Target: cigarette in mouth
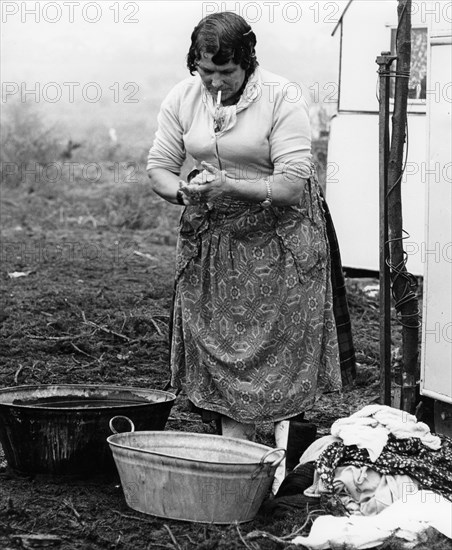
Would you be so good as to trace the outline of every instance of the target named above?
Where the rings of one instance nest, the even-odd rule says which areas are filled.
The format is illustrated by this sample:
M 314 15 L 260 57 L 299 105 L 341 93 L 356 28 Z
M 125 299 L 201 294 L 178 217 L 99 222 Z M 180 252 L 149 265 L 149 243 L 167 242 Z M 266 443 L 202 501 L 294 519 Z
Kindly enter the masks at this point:
M 216 103 L 216 104 L 218 108 L 221 104 L 221 94 L 223 93 L 220 91 L 222 90 L 218 91 Z

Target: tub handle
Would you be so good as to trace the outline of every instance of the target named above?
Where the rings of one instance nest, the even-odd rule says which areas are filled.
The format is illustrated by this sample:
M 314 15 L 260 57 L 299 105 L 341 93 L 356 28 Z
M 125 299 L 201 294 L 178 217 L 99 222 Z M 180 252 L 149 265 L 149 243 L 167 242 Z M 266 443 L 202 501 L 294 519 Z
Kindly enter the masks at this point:
M 251 477 L 253 480 L 264 469 L 266 465 L 270 465 L 272 467 L 278 467 L 280 463 L 284 460 L 286 454 L 286 450 L 283 448 L 275 448 L 277 449 L 272 449 L 263 455 L 258 466 L 256 470 Z M 282 455 L 273 462 L 266 462 L 266 459 L 273 454 L 281 451 Z M 268 475 L 270 475 L 270 468 L 268 471 Z
M 114 420 L 120 419 L 124 420 L 128 422 L 130 427 L 130 432 L 134 432 L 135 430 L 135 426 L 132 420 L 129 418 L 125 416 L 118 415 L 111 418 L 109 422 L 109 427 L 113 434 L 115 434 L 120 433 L 115 429 L 114 424 Z

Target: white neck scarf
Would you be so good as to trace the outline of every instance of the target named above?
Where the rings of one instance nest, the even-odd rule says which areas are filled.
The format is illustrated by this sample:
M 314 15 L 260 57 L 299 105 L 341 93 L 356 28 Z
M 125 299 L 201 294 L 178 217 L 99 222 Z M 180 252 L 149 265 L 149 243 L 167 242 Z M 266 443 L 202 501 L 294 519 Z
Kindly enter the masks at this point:
M 253 74 L 250 76 L 237 104 L 226 106 L 217 106 L 212 95 L 206 89 L 204 84 L 202 88 L 202 101 L 211 115 L 214 128 L 217 136 L 222 134 L 234 127 L 236 123 L 238 113 L 245 109 L 260 97 L 259 90 L 259 78 L 256 69 Z

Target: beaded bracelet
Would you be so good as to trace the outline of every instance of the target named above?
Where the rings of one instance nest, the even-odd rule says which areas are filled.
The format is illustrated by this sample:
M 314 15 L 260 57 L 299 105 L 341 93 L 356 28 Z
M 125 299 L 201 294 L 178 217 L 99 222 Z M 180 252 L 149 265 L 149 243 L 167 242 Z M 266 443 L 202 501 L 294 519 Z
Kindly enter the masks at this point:
M 266 188 L 267 192 L 266 197 L 264 200 L 260 202 L 260 204 L 264 209 L 268 209 L 271 206 L 272 202 L 272 189 L 271 184 L 268 178 L 264 179 L 266 186 Z

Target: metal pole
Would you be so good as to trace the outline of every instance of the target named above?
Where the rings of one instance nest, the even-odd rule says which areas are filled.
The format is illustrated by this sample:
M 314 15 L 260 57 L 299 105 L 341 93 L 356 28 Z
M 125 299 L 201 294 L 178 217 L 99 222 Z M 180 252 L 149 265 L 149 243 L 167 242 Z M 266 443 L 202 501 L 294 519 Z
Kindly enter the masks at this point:
M 388 205 L 387 201 L 388 187 L 388 167 L 390 142 L 389 137 L 389 106 L 390 66 L 396 58 L 389 52 L 383 52 L 377 57 L 376 62 L 379 66 L 379 91 L 380 95 L 379 118 L 379 236 L 380 251 L 379 270 L 379 278 L 380 290 L 379 294 L 380 316 L 380 403 L 391 406 L 391 310 L 390 271 L 388 263 L 389 259 L 388 216 Z

